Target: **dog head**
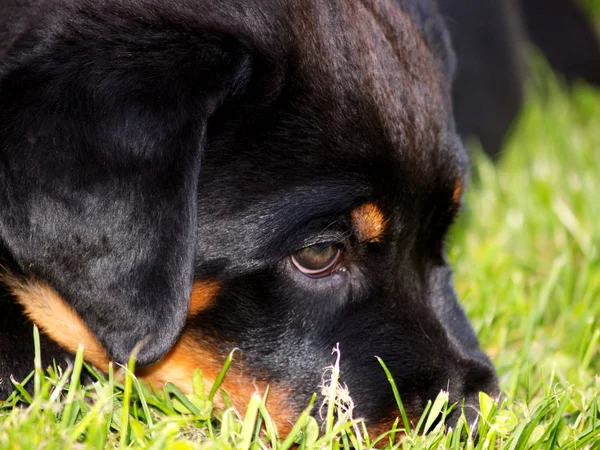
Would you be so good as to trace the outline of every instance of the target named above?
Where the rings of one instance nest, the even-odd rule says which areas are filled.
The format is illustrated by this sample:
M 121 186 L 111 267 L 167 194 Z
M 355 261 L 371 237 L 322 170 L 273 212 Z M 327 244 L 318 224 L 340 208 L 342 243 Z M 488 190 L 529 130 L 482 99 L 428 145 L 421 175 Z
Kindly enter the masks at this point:
M 0 239 L 22 284 L 15 291 L 31 318 L 64 347 L 72 350 L 82 335 L 59 332 L 56 322 L 80 322 L 109 358 L 123 363 L 137 343 L 144 342 L 138 358 L 146 378 L 190 380 L 193 368 L 211 374 L 233 348 L 242 350 L 230 386 L 242 393 L 244 384 L 271 384 L 281 424 L 302 408 L 319 385 L 324 367 L 332 364 L 331 348 L 340 343 L 342 379 L 356 403 L 358 414 L 377 424 L 398 413 L 389 384 L 375 357 L 381 357 L 393 375 L 409 415 L 416 416 L 441 389 L 449 390 L 452 401 L 472 400 L 478 391 L 497 391 L 494 371 L 456 299 L 444 255 L 444 236 L 458 210 L 468 162 L 454 129 L 449 94 L 453 58 L 435 10 L 426 2 L 245 2 L 145 2 L 138 3 L 75 1 L 56 2 L 39 12 L 5 57 L 0 79 Z M 67 309 L 48 309 L 49 298 Z M 44 322 L 53 313 L 58 321 Z

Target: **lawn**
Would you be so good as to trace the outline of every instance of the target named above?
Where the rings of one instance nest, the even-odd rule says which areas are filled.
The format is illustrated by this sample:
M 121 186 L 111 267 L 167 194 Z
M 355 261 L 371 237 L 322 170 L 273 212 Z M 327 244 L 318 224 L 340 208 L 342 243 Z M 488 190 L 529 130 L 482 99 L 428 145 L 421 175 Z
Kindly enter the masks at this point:
M 529 99 L 499 163 L 493 165 L 474 149 L 472 179 L 466 198 L 466 205 L 447 243 L 457 289 L 483 345 L 496 364 L 505 398 L 501 406 L 482 396 L 480 424 L 475 436 L 463 422 L 454 430 L 444 429 L 435 418 L 448 412 L 442 392 L 418 426 L 410 427 L 405 438 L 398 440 L 403 421 L 387 434 L 379 437 L 378 447 L 395 445 L 405 449 L 465 448 L 470 449 L 600 449 L 600 92 L 581 84 L 568 93 L 542 69 L 532 79 Z M 378 437 L 367 437 L 358 421 L 350 421 L 331 406 L 326 428 L 320 431 L 308 413 L 302 416 L 294 433 L 284 440 L 276 437 L 261 398 L 252 399 L 244 416 L 239 419 L 232 410 L 213 412 L 211 398 L 199 388 L 196 396 L 184 397 L 173 385 L 152 393 L 130 376 L 121 385 L 112 377 L 84 388 L 78 382 L 79 362 L 73 368 L 74 377 L 38 371 L 31 380 L 37 393 L 32 399 L 18 383 L 12 397 L 0 406 L 0 448 L 22 449 L 85 448 L 227 448 L 245 449 L 272 448 L 284 450 L 299 442 L 301 448 L 370 448 Z M 339 398 L 340 393 L 331 388 L 329 396 Z M 198 374 L 196 384 L 201 387 L 202 381 Z M 15 408 L 17 401 L 25 406 Z
M 506 406 L 518 419 L 518 426 L 500 440 L 502 448 L 600 448 L 600 198 L 600 93 L 586 86 L 577 86 L 568 97 L 553 81 L 537 76 L 527 106 L 519 120 L 503 158 L 497 167 L 480 157 L 474 157 L 474 180 L 467 195 L 466 210 L 455 228 L 449 248 L 458 291 L 485 347 L 494 360 L 507 401 Z M 526 445 L 518 434 L 532 424 L 529 441 Z

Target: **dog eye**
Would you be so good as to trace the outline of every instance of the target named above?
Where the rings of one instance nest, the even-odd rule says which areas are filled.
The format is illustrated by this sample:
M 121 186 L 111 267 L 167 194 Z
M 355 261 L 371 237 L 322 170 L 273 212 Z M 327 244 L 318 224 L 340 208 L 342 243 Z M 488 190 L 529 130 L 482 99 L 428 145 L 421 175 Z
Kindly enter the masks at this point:
M 324 277 L 329 275 L 338 268 L 342 253 L 340 244 L 323 243 L 309 246 L 302 249 L 291 255 L 291 262 L 305 275 L 312 278 L 317 278 Z

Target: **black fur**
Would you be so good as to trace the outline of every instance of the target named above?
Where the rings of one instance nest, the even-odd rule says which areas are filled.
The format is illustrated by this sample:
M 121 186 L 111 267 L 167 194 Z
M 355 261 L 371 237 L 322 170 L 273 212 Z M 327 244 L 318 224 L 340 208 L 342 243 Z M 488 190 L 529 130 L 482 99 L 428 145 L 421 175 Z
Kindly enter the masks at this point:
M 136 343 L 149 338 L 137 360 L 144 366 L 163 357 L 184 328 L 192 280 L 217 280 L 222 288 L 213 306 L 187 323 L 188 331 L 215 344 L 221 355 L 240 347 L 250 375 L 291 386 L 299 409 L 318 386 L 324 367 L 332 364 L 331 347 L 340 342 L 343 378 L 358 406 L 357 414 L 378 422 L 394 415 L 395 401 L 374 355 L 382 357 L 394 375 L 409 412 L 414 415 L 441 389 L 450 389 L 452 400 L 474 404 L 478 391 L 498 392 L 495 375 L 454 295 L 443 249 L 444 236 L 456 213 L 455 185 L 467 175 L 467 158 L 455 130 L 449 91 L 455 64 L 446 30 L 434 4 L 424 0 L 366 2 L 329 1 L 89 0 L 0 1 L 0 90 L 0 257 L 4 272 L 49 283 L 78 313 L 116 361 L 124 362 Z M 10 392 L 9 376 L 24 377 L 31 366 L 30 326 L 5 286 L 0 292 L 0 394 Z M 346 270 L 320 279 L 307 278 L 292 265 L 289 255 L 318 241 L 343 244 Z M 359 243 L 349 213 L 366 201 L 378 204 L 388 223 L 380 242 Z M 66 352 L 45 339 L 45 357 L 63 360 Z

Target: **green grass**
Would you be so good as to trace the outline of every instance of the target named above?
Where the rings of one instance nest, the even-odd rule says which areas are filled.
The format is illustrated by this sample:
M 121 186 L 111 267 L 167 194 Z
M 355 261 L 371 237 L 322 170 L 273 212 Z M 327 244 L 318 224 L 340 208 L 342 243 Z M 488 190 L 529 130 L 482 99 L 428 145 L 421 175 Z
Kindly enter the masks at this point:
M 456 430 L 444 430 L 435 417 L 448 413 L 449 406 L 443 393 L 433 402 L 417 427 L 400 421 L 387 435 L 368 437 L 360 422 L 351 420 L 348 397 L 337 386 L 337 371 L 333 368 L 326 426 L 321 431 L 307 409 L 289 437 L 277 437 L 262 398 L 252 398 L 244 416 L 238 418 L 233 410 L 213 411 L 211 394 L 204 394 L 200 373 L 195 378 L 196 393 L 186 398 L 174 385 L 151 391 L 129 375 L 121 384 L 114 375 L 82 388 L 77 375 L 83 369 L 81 359 L 66 373 L 36 371 L 30 380 L 36 392 L 32 399 L 18 382 L 13 397 L 0 405 L 0 448 L 22 449 L 57 448 L 242 449 L 272 448 L 286 450 L 295 443 L 306 449 L 370 448 L 379 437 L 378 447 L 395 445 L 403 449 L 600 449 L 600 159 L 600 92 L 579 85 L 569 96 L 545 75 L 534 80 L 534 88 L 501 162 L 495 166 L 477 153 L 474 158 L 473 181 L 466 196 L 466 207 L 454 229 L 448 246 L 457 289 L 485 348 L 494 360 L 506 398 L 503 408 L 482 395 L 478 441 L 469 436 L 466 423 L 460 422 Z M 396 437 L 408 427 L 407 436 L 398 442 Z
M 579 3 L 583 8 L 589 12 L 591 16 L 595 19 L 596 23 L 599 23 L 600 15 L 600 0 L 581 0 L 576 3 Z
M 507 408 L 516 414 L 520 423 L 540 421 L 534 428 L 531 443 L 542 442 L 541 448 L 552 448 L 549 432 L 557 434 L 557 448 L 580 445 L 576 441 L 590 432 L 596 435 L 589 448 L 600 448 L 600 197 L 600 92 L 579 85 L 569 97 L 552 82 L 538 77 L 536 89 L 518 123 L 503 159 L 497 168 L 481 157 L 474 158 L 475 181 L 467 195 L 467 209 L 454 231 L 450 252 L 458 290 L 484 346 L 492 356 L 500 376 L 501 385 L 508 398 Z M 540 415 L 542 408 L 549 408 L 549 415 Z

